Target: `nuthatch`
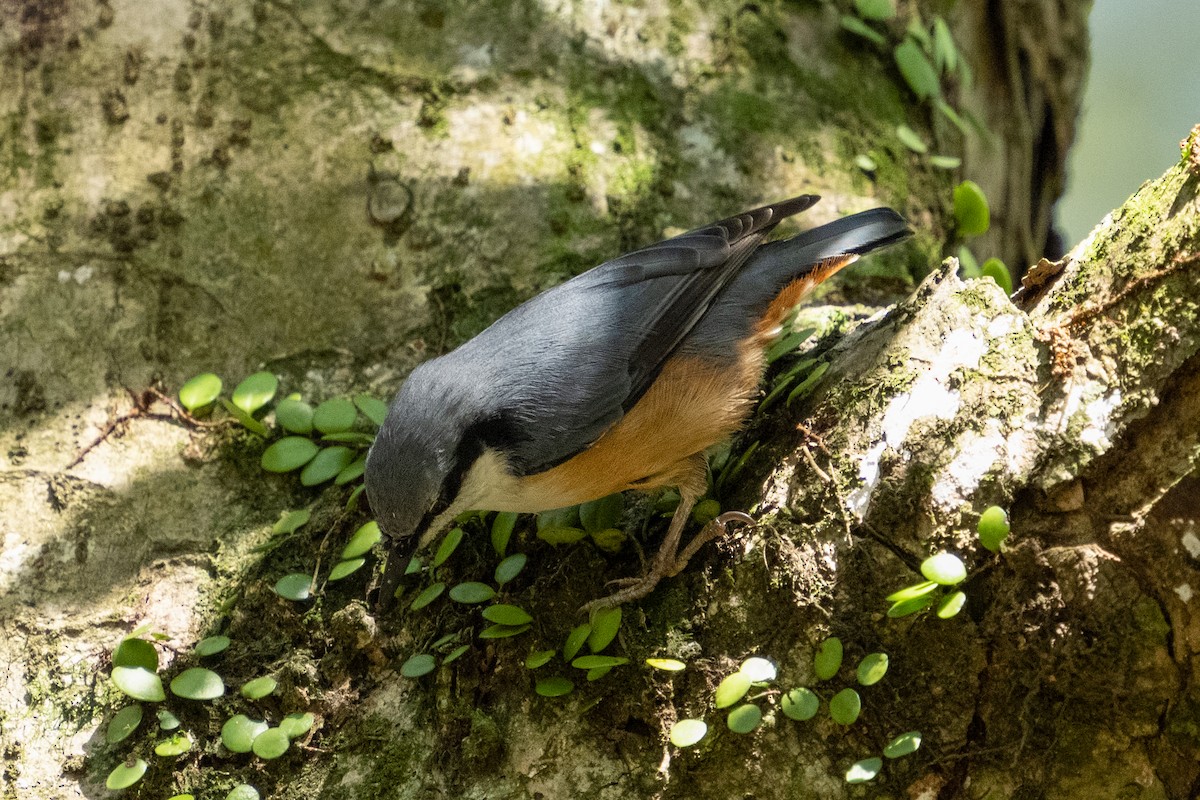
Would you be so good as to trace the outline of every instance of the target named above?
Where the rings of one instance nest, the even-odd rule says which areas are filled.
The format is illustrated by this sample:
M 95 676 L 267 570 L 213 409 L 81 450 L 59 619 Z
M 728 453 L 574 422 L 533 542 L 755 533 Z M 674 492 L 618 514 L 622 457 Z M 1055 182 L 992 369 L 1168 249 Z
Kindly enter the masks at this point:
M 680 553 L 680 537 L 694 504 L 706 490 L 706 449 L 735 432 L 752 410 L 764 363 L 764 350 L 780 335 L 783 318 L 809 290 L 864 253 L 909 236 L 906 222 L 890 208 L 877 208 L 834 221 L 786 240 L 762 243 L 779 221 L 810 208 L 820 198 L 808 194 L 742 213 L 608 261 L 527 301 L 455 350 L 417 366 L 402 385 L 369 453 L 365 478 L 371 508 L 392 546 L 380 601 L 389 604 L 410 552 L 426 545 L 457 516 L 467 510 L 537 512 L 575 505 L 626 490 L 677 487 L 680 498 L 664 542 L 646 575 L 595 605 L 610 605 L 646 596 L 661 578 L 677 574 L 701 543 L 722 532 L 730 514 L 716 520 Z

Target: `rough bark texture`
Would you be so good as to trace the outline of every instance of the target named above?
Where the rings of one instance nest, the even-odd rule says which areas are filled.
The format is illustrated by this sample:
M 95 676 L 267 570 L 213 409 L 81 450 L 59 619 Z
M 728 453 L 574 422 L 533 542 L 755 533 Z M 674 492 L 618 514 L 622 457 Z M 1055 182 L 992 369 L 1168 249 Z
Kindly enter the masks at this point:
M 0 4 L 3 135 L 0 146 L 0 614 L 0 798 L 100 796 L 108 770 L 132 754 L 151 763 L 134 796 L 219 798 L 243 780 L 276 797 L 856 797 L 842 774 L 903 730 L 923 732 L 919 753 L 887 764 L 870 797 L 1192 797 L 1197 790 L 1200 545 L 1186 491 L 1165 492 L 1194 466 L 1198 448 L 1199 154 L 1142 190 L 1018 307 L 993 286 L 937 269 L 902 303 L 865 321 L 862 307 L 809 312 L 823 328 L 812 354 L 831 365 L 808 399 L 753 423 L 733 452 L 761 443 L 720 494 L 726 507 L 754 508 L 761 525 L 730 537 L 626 615 L 617 651 L 634 662 L 557 700 L 536 696 L 522 659 L 531 647 L 560 648 L 579 604 L 639 566 L 631 545 L 613 557 L 588 544 L 551 548 L 522 525 L 510 546 L 531 559 L 508 595 L 535 613 L 534 629 L 512 640 L 478 641 L 479 619 L 442 599 L 423 614 L 370 615 L 365 569 L 300 607 L 271 592 L 278 576 L 327 564 L 365 515 L 343 510 L 344 493 L 309 491 L 258 470 L 262 440 L 235 427 L 190 428 L 143 389 L 212 369 L 232 381 L 263 365 L 308 399 L 392 389 L 413 364 L 462 340 L 521 298 L 631 246 L 755 203 L 809 190 L 826 196 L 808 223 L 884 202 L 905 210 L 920 231 L 916 243 L 848 276 L 844 295 L 879 302 L 949 252 L 951 175 L 909 152 L 892 135 L 899 122 L 917 127 L 988 190 L 997 224 L 975 249 L 1020 264 L 1041 254 L 1078 103 L 1087 3 L 926 3 L 923 13 L 946 13 L 977 78 L 952 98 L 992 128 L 966 140 L 907 94 L 889 53 L 838 31 L 846 3 L 349 3 L 29 2 Z M 108 684 L 111 648 L 142 622 L 169 636 L 162 674 L 196 664 L 190 643 L 223 632 L 235 643 L 211 663 L 231 686 L 269 672 L 281 685 L 266 701 L 169 702 L 199 744 L 178 760 L 153 755 L 160 733 L 148 722 L 120 745 L 105 744 L 105 725 L 126 701 Z M 712 708 L 712 687 L 749 654 L 777 661 L 781 688 L 849 686 L 858 657 L 881 649 L 892 657 L 888 677 L 863 691 L 864 713 L 854 726 L 791 722 L 766 696 L 767 723 L 752 735 L 735 736 Z M 970 565 L 966 614 L 886 620 L 882 595 L 913 580 L 921 557 L 947 547 Z M 223 750 L 218 728 L 234 712 L 271 719 L 305 709 L 318 715 L 314 732 L 272 763 Z M 399 664 L 451 632 L 472 648 L 419 682 L 398 676 Z M 974 520 L 992 502 L 1011 509 L 1013 547 L 999 558 L 975 545 Z M 445 579 L 488 578 L 496 559 L 475 523 Z M 846 642 L 847 666 L 834 681 L 814 682 L 812 651 L 831 632 Z M 694 751 L 667 746 L 663 733 L 682 716 L 705 716 L 713 733 Z M 296 536 L 271 535 L 278 511 L 303 505 L 314 517 Z M 639 666 L 648 655 L 683 657 L 689 668 L 671 677 Z M 917 8 L 902 2 L 902 18 L 881 28 L 896 40 Z M 870 179 L 852 165 L 867 151 L 879 166 Z

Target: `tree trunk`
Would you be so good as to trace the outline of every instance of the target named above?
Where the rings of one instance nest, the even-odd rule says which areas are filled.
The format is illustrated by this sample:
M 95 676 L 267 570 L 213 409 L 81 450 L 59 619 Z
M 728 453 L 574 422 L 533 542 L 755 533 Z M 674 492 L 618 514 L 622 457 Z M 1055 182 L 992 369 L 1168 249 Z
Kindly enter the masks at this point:
M 0 4 L 5 129 L 0 165 L 0 526 L 0 797 L 93 798 L 123 758 L 149 763 L 131 796 L 221 798 L 242 781 L 273 797 L 853 797 L 845 771 L 904 731 L 921 731 L 921 749 L 884 765 L 872 797 L 1194 797 L 1198 780 L 1195 481 L 1169 492 L 1197 459 L 1200 157 L 1194 139 L 1180 166 L 1144 188 L 1064 261 L 1035 271 L 1040 284 L 1011 301 L 992 283 L 955 277 L 950 193 L 958 177 L 976 178 L 992 200 L 993 230 L 971 246 L 1019 266 L 1042 256 L 1079 101 L 1088 3 L 958 3 L 945 14 L 976 79 L 943 78 L 946 100 L 987 128 L 963 134 L 911 95 L 891 56 L 918 8 L 906 2 L 879 47 L 838 27 L 851 3 L 220 2 L 25 1 Z M 919 231 L 914 243 L 846 276 L 840 298 L 892 307 L 870 316 L 854 305 L 805 311 L 822 332 L 805 356 L 829 365 L 804 397 L 756 419 L 736 441 L 717 494 L 725 507 L 752 509 L 758 525 L 732 533 L 625 615 L 618 642 L 604 650 L 632 660 L 592 683 L 560 658 L 580 604 L 639 567 L 633 539 L 613 556 L 588 543 L 550 547 L 523 520 L 508 548 L 530 559 L 505 596 L 535 614 L 532 630 L 510 639 L 479 640 L 479 616 L 441 597 L 421 613 L 406 610 L 424 582 L 411 578 L 399 612 L 377 617 L 364 602 L 371 581 L 365 569 L 298 605 L 271 590 L 286 572 L 327 572 L 344 539 L 368 517 L 344 506 L 350 488 L 313 490 L 257 469 L 263 440 L 233 424 L 196 427 L 155 394 L 209 369 L 233 382 L 262 367 L 311 402 L 365 391 L 387 396 L 416 362 L 458 344 L 521 299 L 635 245 L 762 202 L 811 191 L 825 196 L 805 225 L 885 202 L 905 211 Z M 230 691 L 218 701 L 150 703 L 140 728 L 119 744 L 104 741 L 114 711 L 131 703 L 110 684 L 111 650 L 140 624 L 171 638 L 158 646 L 164 679 L 199 664 L 221 673 Z M 922 558 L 946 548 L 968 564 L 964 613 L 887 619 L 884 595 L 915 580 Z M 862 687 L 863 714 L 853 725 L 785 717 L 779 691 L 807 684 L 827 701 L 866 653 L 887 652 L 891 668 L 879 685 Z M 774 660 L 780 675 L 755 701 L 767 718 L 753 734 L 735 735 L 713 705 L 712 687 L 754 654 Z M 307 710 L 317 724 L 275 761 L 231 753 L 220 742 L 221 725 L 237 712 L 272 721 Z M 473 520 L 443 579 L 490 581 L 496 558 L 482 522 Z M 155 755 L 154 710 L 168 707 L 197 743 L 179 758 Z M 973 528 L 990 504 L 1008 508 L 1014 533 L 1001 556 L 979 548 Z M 911 125 L 939 154 L 964 156 L 962 175 L 937 169 L 895 138 L 897 124 Z M 844 642 L 847 663 L 833 680 L 816 681 L 812 654 L 831 633 Z M 419 680 L 400 676 L 413 653 L 445 654 L 461 641 L 469 650 Z M 695 749 L 667 743 L 672 723 L 702 716 L 711 732 Z M 313 518 L 295 534 L 272 534 L 279 511 L 307 507 Z M 233 690 L 264 673 L 279 679 L 277 692 L 253 702 Z M 534 693 L 535 678 L 573 676 L 576 690 L 556 699 Z M 624 515 L 626 530 L 660 531 L 649 500 Z M 191 643 L 218 632 L 233 639 L 225 654 L 199 659 Z M 642 666 L 657 655 L 688 662 L 679 674 Z M 524 656 L 542 648 L 561 653 L 532 672 Z

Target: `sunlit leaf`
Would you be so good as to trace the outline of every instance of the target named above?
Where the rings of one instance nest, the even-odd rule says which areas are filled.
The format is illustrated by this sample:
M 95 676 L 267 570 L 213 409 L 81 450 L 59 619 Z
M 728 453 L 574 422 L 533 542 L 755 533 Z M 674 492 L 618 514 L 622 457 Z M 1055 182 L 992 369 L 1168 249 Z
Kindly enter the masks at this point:
M 225 687 L 222 679 L 217 673 L 203 668 L 195 667 L 183 671 L 171 681 L 170 686 L 172 693 L 182 698 L 201 701 L 214 699 L 224 695 Z
M 160 679 L 157 674 L 142 667 L 114 667 L 111 676 L 112 683 L 121 691 L 134 699 L 149 702 L 160 702 L 166 699 L 165 693 Z
M 222 388 L 222 381 L 218 376 L 212 373 L 205 373 L 191 378 L 180 388 L 179 395 L 180 402 L 189 412 L 193 412 L 211 404 L 217 399 Z
M 675 722 L 670 731 L 669 736 L 671 743 L 681 748 L 691 747 L 703 739 L 707 732 L 707 725 L 702 719 L 685 719 Z
M 275 375 L 269 372 L 263 371 L 251 375 L 238 384 L 232 394 L 232 403 L 248 414 L 252 414 L 274 398 L 278 387 L 278 380 Z

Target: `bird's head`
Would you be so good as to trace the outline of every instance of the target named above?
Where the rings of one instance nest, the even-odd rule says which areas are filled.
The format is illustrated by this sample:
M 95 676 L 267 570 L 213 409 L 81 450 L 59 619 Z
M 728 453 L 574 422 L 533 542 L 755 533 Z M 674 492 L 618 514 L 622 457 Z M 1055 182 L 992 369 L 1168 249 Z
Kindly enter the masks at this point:
M 372 511 L 382 532 L 390 541 L 393 557 L 407 555 L 424 545 L 460 510 L 456 508 L 463 468 L 460 463 L 460 452 L 469 422 L 460 405 L 419 367 L 410 375 L 393 401 L 368 455 L 365 473 L 365 485 Z

